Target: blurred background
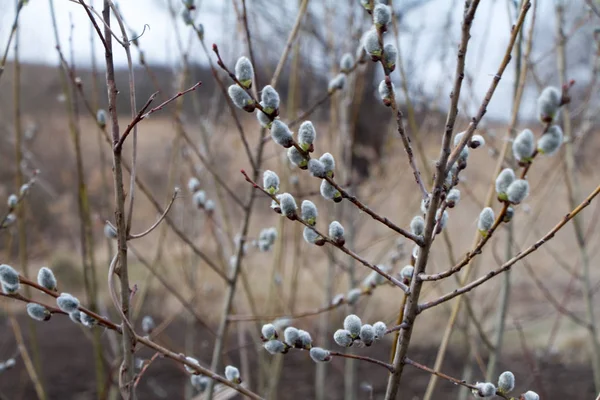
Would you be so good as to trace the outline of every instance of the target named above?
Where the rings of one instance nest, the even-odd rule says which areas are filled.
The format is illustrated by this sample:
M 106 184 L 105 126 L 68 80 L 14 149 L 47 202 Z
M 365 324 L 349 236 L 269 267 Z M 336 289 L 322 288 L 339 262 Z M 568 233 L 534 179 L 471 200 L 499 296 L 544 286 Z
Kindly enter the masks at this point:
M 210 46 L 217 43 L 225 63 L 232 68 L 239 56 L 248 55 L 241 0 L 196 1 L 191 17 L 204 30 L 203 41 L 184 20 L 185 5 L 175 0 L 130 0 L 117 3 L 130 38 L 138 108 L 156 91 L 155 106 L 199 81 L 203 84 L 139 124 L 136 197 L 132 230 L 143 231 L 156 220 L 178 186 L 182 189 L 165 222 L 151 234 L 130 244 L 130 280 L 136 291 L 132 303 L 135 325 L 150 314 L 160 328 L 154 336 L 158 342 L 210 365 L 214 336 L 198 319 L 215 329 L 219 322 L 225 290 L 224 284 L 190 246 L 190 242 L 226 271 L 235 250 L 243 212 L 231 194 L 218 185 L 219 178 L 242 200 L 251 188 L 238 170 L 251 168 L 225 96 L 214 74 L 227 86 L 231 83 L 219 67 Z M 8 50 L 4 73 L 0 77 L 0 198 L 5 199 L 40 171 L 20 210 L 18 223 L 0 231 L 0 260 L 33 277 L 41 266 L 53 268 L 62 290 L 96 303 L 100 314 L 119 320 L 106 291 L 108 266 L 117 242 L 104 236 L 105 220 L 115 222 L 111 149 L 94 115 L 107 106 L 103 47 L 79 2 L 30 0 L 20 11 L 18 29 L 6 48 L 15 18 L 15 1 L 0 1 L 0 50 Z M 528 16 L 509 65 L 477 131 L 487 141 L 483 148 L 471 151 L 467 169 L 460 174 L 461 204 L 451 211 L 446 234 L 436 240 L 427 272 L 445 271 L 469 251 L 502 148 L 525 127 L 538 134 L 545 128 L 536 117 L 536 99 L 545 86 L 561 87 L 561 75 L 576 82 L 569 92 L 567 145 L 556 156 L 537 159 L 528 174 L 532 195 L 516 211 L 511 230 L 501 228 L 473 264 L 469 281 L 490 271 L 543 236 L 598 185 L 600 34 L 600 3 L 596 0 L 536 0 Z M 543 399 L 593 399 L 595 394 L 585 294 L 596 305 L 600 283 L 598 244 L 600 207 L 595 202 L 582 213 L 577 226 L 568 223 L 550 242 L 502 276 L 468 294 L 453 329 L 441 371 L 469 381 L 481 381 L 510 368 L 517 377 L 517 391 L 536 390 Z M 336 179 L 373 209 L 404 227 L 419 212 L 420 197 L 391 111 L 382 105 L 376 88 L 383 77 L 379 66 L 369 61 L 348 76 L 344 89 L 328 96 L 328 82 L 340 71 L 339 61 L 344 52 L 354 54 L 371 22 L 357 0 L 312 0 L 309 4 L 276 88 L 282 99 L 280 116 L 290 122 L 320 104 L 309 118 L 317 129 L 316 155 L 329 151 L 337 158 Z M 254 206 L 243 264 L 243 278 L 234 301 L 234 314 L 263 317 L 231 322 L 224 360 L 240 367 L 250 388 L 272 399 L 354 399 L 383 398 L 387 375 L 368 365 L 337 360 L 318 370 L 304 351 L 274 357 L 263 351 L 259 331 L 262 323 L 320 309 L 337 294 L 359 287 L 369 271 L 333 248 L 311 246 L 302 240 L 302 228 L 272 212 L 269 199 L 259 196 Z M 425 182 L 430 187 L 442 137 L 454 74 L 464 3 L 457 0 L 392 0 L 395 23 L 385 40 L 398 46 L 400 57 L 392 78 Z M 16 367 L 0 372 L 0 399 L 33 399 L 39 396 L 17 345 L 25 345 L 47 399 L 114 398 L 118 340 L 109 332 L 85 330 L 59 315 L 44 323 L 27 320 L 22 303 L 0 297 L 0 361 L 16 357 Z M 319 181 L 291 165 L 278 145 L 266 143 L 263 166 L 280 174 L 283 190 L 318 204 L 323 227 L 335 218 L 346 226 L 349 247 L 373 263 L 389 266 L 396 272 L 409 263 L 413 246 L 348 203 L 333 204 L 319 197 Z M 464 131 L 476 113 L 502 60 L 521 2 L 516 0 L 482 0 L 472 26 L 456 132 Z M 270 81 L 304 0 L 247 0 L 247 17 L 259 83 Z M 384 284 L 354 304 L 288 322 L 307 330 L 324 347 L 335 347 L 330 338 L 350 311 L 369 321 L 395 325 L 401 301 L 398 291 Z M 172 399 L 198 396 L 182 366 L 159 358 L 149 366 L 138 386 L 140 399 Z M 433 367 L 453 307 L 450 301 L 422 315 L 416 325 L 409 357 Z M 115 43 L 120 129 L 130 123 L 129 81 L 125 51 Z M 411 369 L 403 381 L 402 399 L 422 399 L 431 377 Z M 260 127 L 254 115 L 235 110 L 252 150 L 260 139 Z M 421 297 L 429 301 L 461 285 L 454 278 L 426 285 Z M 467 398 L 468 392 L 441 380 L 428 398 Z M 197 207 L 186 184 L 196 176 L 215 210 Z M 276 227 L 279 238 L 268 252 L 255 245 L 262 229 Z M 388 361 L 392 337 L 358 353 Z M 92 264 L 96 285 L 93 296 L 84 269 Z M 87 217 L 79 211 L 83 186 L 89 210 Z M 514 98 L 521 85 L 524 95 L 515 114 Z M 136 355 L 142 363 L 154 355 L 143 349 Z M 101 13 L 100 0 L 86 2 Z M 124 152 L 131 161 L 131 142 Z

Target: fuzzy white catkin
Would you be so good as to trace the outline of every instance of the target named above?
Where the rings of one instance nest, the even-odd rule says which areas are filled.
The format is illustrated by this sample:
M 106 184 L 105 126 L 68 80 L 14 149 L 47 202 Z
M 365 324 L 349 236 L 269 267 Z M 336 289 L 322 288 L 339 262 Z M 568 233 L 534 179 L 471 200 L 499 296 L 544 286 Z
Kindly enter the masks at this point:
M 55 291 L 57 287 L 57 281 L 53 273 L 50 269 L 46 267 L 42 267 L 39 271 L 37 277 L 37 281 L 39 285 L 51 291 Z
M 528 196 L 529 192 L 529 185 L 527 181 L 522 179 L 515 180 L 508 188 L 507 193 L 508 201 L 514 204 L 519 204 Z
M 322 196 L 326 199 L 331 200 L 333 200 L 341 196 L 340 192 L 326 180 L 322 180 L 322 182 L 320 188 L 320 192 Z
M 281 341 L 277 340 L 272 340 L 265 342 L 263 346 L 270 354 L 276 354 L 281 353 L 285 350 L 285 346 Z
M 333 172 L 335 168 L 335 160 L 333 156 L 329 153 L 324 153 L 319 159 L 324 166 L 326 171 L 327 175 L 331 177 Z
M 353 338 L 357 338 L 360 334 L 361 326 L 362 328 L 362 323 L 359 317 L 353 314 L 349 314 L 344 320 L 343 325 L 344 329 L 345 329 L 350 332 L 350 333 Z
M 537 102 L 537 106 L 538 118 L 543 122 L 551 122 L 555 118 L 558 113 L 560 106 L 562 95 L 561 91 L 554 87 L 546 87 L 542 92 L 538 98 Z
M 271 136 L 274 141 L 278 144 L 286 148 L 292 146 L 293 142 L 293 138 L 292 133 L 289 128 L 286 124 L 279 120 L 274 120 L 271 127 Z
M 507 198 L 506 194 L 509 186 L 514 182 L 516 178 L 515 174 L 513 170 L 509 168 L 504 168 L 500 173 L 496 179 L 495 183 L 496 193 L 504 199 L 508 199 Z
M 241 56 L 237 61 L 235 65 L 235 73 L 236 77 L 245 88 L 249 88 L 252 86 L 252 82 L 254 75 L 254 70 L 251 62 L 247 57 Z
M 308 163 L 308 160 L 294 147 L 289 147 L 288 151 L 287 152 L 287 156 L 290 162 L 295 165 L 301 168 L 306 167 Z
M 354 60 L 352 54 L 350 53 L 346 53 L 341 57 L 340 64 L 340 70 L 344 73 L 348 73 L 352 68 L 354 64 Z
M 301 148 L 305 151 L 309 149 L 311 144 L 313 144 L 316 137 L 316 131 L 311 121 L 304 121 L 300 126 L 298 132 L 298 142 Z
M 292 217 L 296 215 L 297 206 L 294 197 L 288 193 L 284 193 L 280 195 L 279 194 L 278 198 L 280 202 L 280 206 L 281 208 L 282 214 L 288 217 Z
M 498 383 L 498 388 L 503 394 L 507 394 L 509 393 L 514 389 L 515 385 L 515 377 L 513 373 L 509 371 L 505 371 L 499 376 Z
M 301 347 L 307 349 L 311 347 L 312 343 L 312 338 L 309 332 L 302 330 L 298 330 L 298 340 L 300 343 Z
M 275 194 L 279 191 L 280 180 L 277 174 L 274 172 L 270 170 L 266 170 L 263 174 L 263 186 L 265 190 L 271 194 Z
M 16 270 L 10 266 L 6 264 L 0 264 L 0 281 L 5 284 L 14 286 L 19 284 L 19 276 Z
M 186 357 L 185 360 L 190 363 L 195 365 L 200 366 L 198 360 L 192 357 Z M 184 366 L 187 372 L 191 374 L 197 374 L 196 370 L 189 366 L 185 364 L 184 365 Z
M 416 216 L 411 220 L 410 225 L 411 232 L 415 235 L 419 236 L 423 235 L 425 227 L 425 222 L 423 217 L 421 216 Z
M 493 209 L 488 206 L 481 211 L 478 222 L 478 229 L 482 234 L 486 234 L 492 227 L 494 223 L 495 219 L 495 215 Z
M 343 239 L 344 237 L 344 229 L 342 225 L 337 221 L 333 221 L 329 226 L 329 235 L 334 241 L 338 241 Z
M 448 193 L 446 197 L 446 201 L 447 205 L 451 208 L 456 206 L 459 203 L 460 199 L 460 190 L 455 188 L 452 188 Z
M 18 196 L 14 195 L 16 194 L 10 194 L 7 200 L 8 207 L 12 209 L 13 208 L 18 204 Z
M 314 347 L 310 349 L 310 357 L 316 362 L 327 362 L 331 360 L 331 356 L 329 351 L 321 348 L 319 347 Z
M 253 101 L 249 94 L 242 88 L 235 84 L 228 87 L 228 94 L 235 106 L 241 109 L 247 110 L 249 106 L 253 106 Z
M 368 324 L 364 324 L 361 328 L 359 336 L 360 340 L 367 346 L 371 345 L 375 339 L 375 332 L 372 325 Z
M 339 346 L 344 347 L 349 347 L 352 345 L 353 341 L 352 336 L 351 338 L 350 332 L 344 329 L 338 329 L 334 334 L 333 336 L 334 340 Z
M 563 132 L 559 125 L 554 125 L 549 128 L 547 132 L 542 135 L 538 141 L 537 146 L 538 152 L 545 155 L 553 155 L 559 149 L 563 142 L 564 138 Z
M 316 222 L 316 219 L 318 215 L 318 211 L 316 205 L 312 201 L 308 200 L 304 200 L 301 204 L 301 218 L 311 225 L 314 226 Z
M 464 136 L 466 132 L 463 131 L 455 135 L 455 136 L 453 140 L 453 145 L 456 147 L 460 142 Z
M 469 153 L 469 148 L 465 146 L 466 147 L 463 147 L 460 154 L 459 155 L 459 161 L 466 161 L 468 158 L 470 151 Z
M 210 213 L 211 212 L 215 209 L 216 204 L 215 204 L 214 200 L 210 199 L 208 199 L 205 204 L 204 207 L 205 211 Z
M 108 223 L 106 223 L 103 230 L 104 232 L 105 237 L 109 238 L 110 239 L 116 239 L 117 237 L 117 232 L 115 228 Z
M 517 161 L 527 161 L 533 154 L 535 150 L 535 138 L 533 133 L 530 129 L 525 129 L 515 138 L 512 145 L 513 155 Z
M 303 237 L 306 242 L 310 244 L 313 244 L 318 240 L 319 236 L 314 230 L 308 227 L 304 227 L 303 233 Z
M 240 374 L 239 370 L 236 367 L 229 365 L 225 367 L 225 377 L 230 381 L 236 383 L 241 383 Z
M 81 323 L 86 327 L 90 328 L 96 325 L 97 324 L 97 320 L 94 318 L 84 313 L 80 313 L 80 315 Z
M 391 102 L 391 99 L 395 91 L 395 87 L 393 83 L 391 85 L 392 90 L 390 91 L 388 86 L 385 80 L 382 80 L 379 85 L 378 88 L 379 93 L 382 100 L 385 105 L 389 105 L 387 103 Z
M 69 318 L 75 323 L 81 323 L 81 315 L 82 313 L 78 310 L 69 313 Z
M 383 50 L 384 58 L 384 62 L 387 68 L 391 71 L 395 69 L 398 53 L 396 47 L 392 44 L 386 44 L 384 47 L 384 52 Z
M 310 159 L 308 162 L 308 169 L 311 174 L 315 177 L 321 178 L 325 178 L 326 176 L 326 172 L 325 167 L 321 161 L 317 159 Z
M 365 50 L 367 54 L 368 54 L 372 57 L 377 58 L 381 56 L 382 50 L 380 45 L 378 36 L 377 32 L 373 29 L 371 29 L 364 34 L 362 42 Z
M 485 144 L 485 139 L 480 135 L 473 135 L 470 141 L 469 146 L 474 149 L 481 147 L 483 147 Z
M 97 122 L 100 127 L 103 128 L 106 126 L 107 120 L 107 114 L 105 110 L 101 109 L 100 108 L 97 112 L 96 117 Z
M 200 190 L 201 186 L 200 181 L 195 177 L 191 177 L 188 181 L 187 185 L 189 190 L 191 193 L 195 193 L 196 191 Z
M 261 333 L 264 339 L 269 340 L 278 338 L 277 337 L 277 332 L 274 325 L 272 324 L 266 324 L 262 326 Z
M 200 392 L 204 392 L 207 388 L 209 384 L 211 379 L 203 375 L 191 375 L 190 378 L 190 382 L 193 387 Z
M 447 211 L 445 209 L 442 214 L 441 209 L 438 209 L 436 213 L 436 220 L 439 220 L 439 225 L 441 229 L 444 229 L 446 227 L 449 217 L 449 215 Z
M 410 265 L 406 265 L 401 271 L 400 274 L 403 279 L 411 281 L 414 271 L 414 267 Z
M 355 304 L 360 298 L 362 294 L 361 290 L 357 288 L 353 288 L 348 292 L 346 298 L 347 298 L 347 302 L 350 306 L 351 305 Z
M 261 126 L 270 129 L 271 125 L 272 125 L 272 121 L 270 117 L 262 111 L 258 110 L 256 114 L 258 120 Z M 263 108 L 264 109 L 265 109 L 265 105 L 261 100 L 260 104 Z
M 387 327 L 385 323 L 381 321 L 379 321 L 372 325 L 375 333 L 375 339 L 380 339 L 384 337 L 387 330 Z
M 377 4 L 373 11 L 373 21 L 377 27 L 383 27 L 387 25 L 391 20 L 391 9 L 387 5 L 381 4 Z
M 333 297 L 331 304 L 336 305 L 337 305 L 344 301 L 345 297 L 344 294 L 340 293 Z
M 80 304 L 79 300 L 75 297 L 68 293 L 61 293 L 61 295 L 56 299 L 58 307 L 63 311 L 67 313 L 70 313 L 78 310 Z
M 372 271 L 365 279 L 363 282 L 364 287 L 365 286 L 370 286 L 375 287 L 385 283 L 386 279 L 385 277 L 376 271 Z M 382 271 L 388 273 L 391 269 L 391 268 L 385 265 L 378 265 L 378 268 Z
M 206 194 L 204 190 L 198 190 L 193 194 L 192 199 L 193 202 L 196 207 L 200 209 L 201 208 L 205 207 L 206 203 Z
M 300 338 L 300 332 L 297 328 L 293 327 L 287 327 L 284 331 L 284 342 L 288 345 L 294 347 L 299 340 Z
M 488 398 L 494 397 L 496 393 L 496 389 L 494 385 L 492 383 L 486 382 L 479 382 L 475 385 L 478 390 L 479 394 L 478 392 L 479 397 Z
M 5 283 L 6 282 L 0 282 L 0 288 L 2 289 L 2 293 L 9 294 L 14 294 L 18 292 L 20 288 L 20 284 L 18 283 L 13 285 Z
M 340 73 L 330 80 L 328 84 L 328 91 L 331 92 L 337 90 L 341 90 L 344 88 L 346 81 L 346 76 L 344 73 Z
M 280 102 L 280 98 L 278 93 L 272 86 L 268 85 L 263 88 L 261 95 L 261 103 L 266 113 L 271 114 L 279 108 Z
M 39 304 L 35 303 L 28 303 L 26 307 L 27 312 L 30 317 L 38 321 L 46 321 L 50 319 L 51 315 L 50 311 L 43 306 Z
M 536 392 L 532 391 L 528 391 L 522 395 L 523 400 L 539 400 L 540 398 L 538 394 Z
M 154 329 L 156 325 L 152 317 L 147 315 L 143 317 L 142 322 L 142 329 L 145 334 L 150 334 Z

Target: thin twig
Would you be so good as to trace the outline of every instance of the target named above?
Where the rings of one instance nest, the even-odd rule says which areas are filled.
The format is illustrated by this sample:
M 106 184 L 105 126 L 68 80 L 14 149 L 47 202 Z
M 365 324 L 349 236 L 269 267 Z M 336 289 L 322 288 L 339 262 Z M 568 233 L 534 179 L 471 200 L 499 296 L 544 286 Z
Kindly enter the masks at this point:
M 175 191 L 170 201 L 165 210 L 161 215 L 156 222 L 145 231 L 139 234 L 129 234 L 129 240 L 134 239 L 138 239 L 143 237 L 147 235 L 153 231 L 164 219 L 174 203 L 175 199 L 176 199 L 179 192 L 180 191 L 176 190 Z

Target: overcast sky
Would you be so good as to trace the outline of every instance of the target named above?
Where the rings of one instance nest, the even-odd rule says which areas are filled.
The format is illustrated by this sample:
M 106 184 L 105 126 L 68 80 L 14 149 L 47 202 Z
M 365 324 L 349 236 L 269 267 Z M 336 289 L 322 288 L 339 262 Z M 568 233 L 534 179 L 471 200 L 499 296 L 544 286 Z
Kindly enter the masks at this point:
M 408 11 L 402 21 L 402 52 L 410 56 L 411 63 L 417 66 L 413 77 L 429 95 L 435 94 L 440 81 L 444 84 L 445 96 L 449 93 L 450 77 L 454 70 L 457 44 L 460 37 L 460 24 L 464 0 L 432 0 L 415 11 Z M 482 0 L 474 23 L 467 61 L 468 70 L 475 76 L 473 103 L 480 103 L 500 62 L 510 34 L 508 5 L 513 0 Z M 119 5 L 129 27 L 139 34 L 147 23 L 149 27 L 140 40 L 148 61 L 173 66 L 178 58 L 173 26 L 167 11 L 167 0 L 122 0 Z M 53 64 L 57 62 L 48 0 L 30 0 L 21 15 L 21 39 L 20 52 L 22 61 Z M 88 64 L 90 59 L 90 26 L 87 16 L 81 6 L 68 0 L 54 0 L 62 48 L 69 49 L 70 19 L 74 22 L 73 47 L 79 66 Z M 230 0 L 204 1 L 195 21 L 204 24 L 207 44 L 220 43 L 223 37 L 231 37 L 235 19 Z M 555 0 L 542 0 L 539 7 L 537 24 L 540 38 L 536 38 L 535 54 L 542 54 L 553 45 L 553 28 L 552 8 Z M 513 68 L 509 67 L 489 108 L 489 115 L 499 118 L 508 118 L 514 77 Z M 0 0 L 0 43 L 4 49 L 14 15 L 14 7 L 11 0 Z M 279 18 L 286 24 L 292 25 L 298 0 L 278 0 L 270 3 L 280 6 Z M 453 22 L 449 37 L 444 33 L 443 26 L 447 22 L 450 9 Z M 125 57 L 122 51 L 116 51 L 116 63 L 125 65 Z M 420 0 L 397 0 L 393 3 L 401 6 L 405 2 L 415 3 Z M 196 61 L 203 62 L 204 57 L 197 50 L 194 54 Z M 554 65 L 551 61 L 545 75 L 549 76 L 554 70 Z M 179 31 L 184 33 L 184 39 L 189 30 L 180 23 Z M 98 59 L 102 62 L 102 50 L 97 40 Z M 445 59 L 440 58 L 442 51 L 448 54 Z M 249 8 L 253 6 L 254 0 L 248 0 Z M 101 6 L 101 0 L 95 0 L 95 5 Z M 318 7 L 320 2 L 315 2 L 313 6 Z M 282 37 L 280 47 L 285 42 Z M 580 0 L 573 0 L 572 5 Z

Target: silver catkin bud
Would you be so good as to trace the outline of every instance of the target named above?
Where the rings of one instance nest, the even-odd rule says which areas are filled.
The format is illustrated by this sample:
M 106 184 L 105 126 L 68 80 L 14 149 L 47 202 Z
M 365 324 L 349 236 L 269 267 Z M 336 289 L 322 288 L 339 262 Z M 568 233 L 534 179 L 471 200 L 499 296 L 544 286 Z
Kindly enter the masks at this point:
M 310 357 L 316 362 L 327 362 L 331 360 L 331 355 L 329 351 L 321 348 L 319 347 L 314 347 L 310 349 Z
M 384 63 L 387 69 L 391 72 L 395 70 L 398 54 L 396 47 L 392 44 L 386 44 L 384 47 L 383 55 Z
M 277 174 L 270 170 L 266 170 L 263 174 L 263 186 L 266 191 L 273 195 L 279 191 L 280 180 Z
M 80 303 L 78 299 L 70 294 L 66 293 L 61 293 L 61 295 L 56 299 L 58 307 L 63 311 L 67 313 L 70 313 L 78 310 Z
M 331 302 L 332 305 L 337 305 L 341 304 L 344 300 L 345 299 L 345 295 L 341 293 L 340 293 L 333 297 L 333 298 Z
M 360 334 L 362 323 L 359 317 L 353 314 L 350 314 L 344 319 L 343 326 L 351 335 L 354 338 L 358 338 Z
M 529 185 L 527 181 L 522 179 L 518 179 L 520 180 L 516 180 L 508 187 L 507 192 L 508 201 L 514 204 L 519 204 L 528 196 L 529 192 Z
M 414 267 L 411 265 L 407 265 L 401 270 L 400 275 L 404 282 L 410 282 L 414 273 Z
M 424 233 L 425 225 L 425 221 L 423 217 L 419 216 L 415 216 L 411 221 L 410 225 L 411 233 L 418 236 L 422 236 Z
M 350 305 L 356 304 L 356 303 L 360 298 L 362 294 L 361 290 L 357 288 L 353 288 L 347 293 L 346 298 L 347 303 Z
M 238 368 L 234 367 L 235 366 L 227 365 L 225 369 L 225 376 L 228 380 L 237 384 L 241 383 L 240 373 Z
M 271 114 L 279 109 L 280 103 L 280 98 L 278 93 L 272 86 L 268 85 L 263 88 L 261 95 L 261 103 L 265 112 Z
M 508 200 L 508 194 L 507 196 L 508 187 L 515 181 L 516 177 L 514 172 L 511 168 L 507 168 L 502 170 L 496 179 L 495 184 L 496 192 L 500 200 Z
M 470 148 L 475 149 L 481 147 L 483 147 L 485 144 L 485 139 L 480 135 L 473 135 L 471 139 L 468 144 Z
M 379 85 L 378 88 L 379 94 L 384 105 L 389 106 L 387 107 L 391 106 L 393 98 L 394 98 L 395 87 L 393 83 L 391 83 L 391 91 L 385 80 L 382 80 Z
M 371 345 L 375 339 L 375 332 L 372 325 L 368 324 L 364 324 L 361 328 L 359 336 L 360 339 L 367 347 Z
M 301 204 L 301 218 L 309 224 L 309 225 L 314 226 L 316 223 L 316 219 L 318 215 L 318 211 L 316 206 L 313 202 L 308 200 L 304 200 Z
M 538 98 L 537 103 L 537 107 L 538 117 L 541 122 L 548 123 L 553 121 L 558 114 L 562 98 L 562 94 L 560 90 L 554 87 L 546 87 L 542 92 Z
M 373 20 L 377 28 L 384 28 L 390 23 L 391 19 L 391 8 L 386 5 L 380 3 L 376 5 L 373 11 Z
M 352 345 L 353 341 L 352 337 L 349 331 L 348 331 L 344 329 L 338 329 L 334 334 L 333 336 L 334 340 L 339 346 L 344 347 L 349 347 Z
M 540 399 L 539 395 L 536 392 L 532 391 L 528 391 L 522 395 L 522 399 L 525 400 L 538 400 Z
M 344 245 L 345 241 L 344 236 L 344 229 L 342 225 L 337 221 L 333 221 L 329 226 L 329 235 L 336 243 L 340 245 Z
M 308 227 L 304 227 L 303 233 L 303 237 L 306 242 L 310 244 L 316 244 L 316 243 L 320 238 L 319 234 L 318 234 L 312 229 Z
M 474 392 L 478 397 L 489 398 L 494 397 L 496 393 L 496 389 L 494 385 L 492 383 L 486 382 L 479 382 L 475 384 L 476 390 L 475 388 Z
M 228 94 L 235 106 L 248 112 L 253 112 L 255 108 L 254 102 L 248 93 L 243 89 L 236 84 L 232 85 L 228 88 Z
M 287 156 L 290 162 L 295 165 L 302 169 L 306 169 L 308 164 L 308 160 L 294 147 L 289 147 L 288 151 L 287 152 Z
M 302 330 L 298 330 L 298 336 L 299 334 L 298 340 L 302 349 L 307 349 L 311 348 L 312 344 L 312 338 L 310 334 L 306 331 Z
M 507 209 L 505 214 L 503 218 L 503 222 L 507 223 L 511 221 L 514 215 L 514 208 L 511 206 L 510 205 Z
M 266 114 L 262 111 L 258 111 L 256 114 L 258 120 L 261 126 L 270 129 L 272 125 L 272 119 Z M 261 100 L 260 104 L 263 108 L 263 111 L 265 107 L 263 102 Z
M 190 382 L 193 387 L 199 392 L 203 392 L 207 389 L 211 379 L 206 376 L 202 375 L 191 375 L 190 378 Z
M 290 218 L 295 217 L 296 213 L 297 207 L 294 197 L 288 193 L 284 193 L 278 196 L 280 203 L 282 214 Z
M 448 222 L 449 216 L 448 212 L 444 209 L 443 214 L 441 209 L 438 209 L 436 213 L 436 218 L 439 222 L 439 229 L 442 230 L 446 227 Z
M 312 176 L 320 178 L 325 178 L 326 176 L 326 172 L 325 167 L 321 161 L 317 159 L 310 159 L 308 162 L 308 169 Z
M 327 176 L 332 177 L 333 177 L 334 173 L 335 165 L 335 160 L 333 156 L 329 153 L 324 153 L 319 159 L 323 165 L 324 165 Z
M 105 110 L 101 109 L 100 108 L 97 112 L 96 117 L 97 122 L 100 127 L 102 128 L 106 127 L 107 121 L 107 114 Z
M 509 371 L 505 371 L 499 376 L 498 383 L 498 389 L 501 393 L 506 394 L 510 393 L 514 388 L 515 386 L 515 377 L 513 373 Z
M 533 133 L 530 129 L 525 129 L 514 139 L 512 147 L 513 155 L 517 161 L 529 161 L 531 158 L 535 150 L 535 138 Z
M 381 321 L 377 321 L 373 326 L 373 327 L 375 334 L 375 339 L 379 340 L 383 338 L 385 336 L 387 329 L 387 327 L 385 323 Z
M 326 199 L 331 200 L 338 202 L 342 200 L 342 196 L 340 192 L 326 180 L 322 180 L 320 188 L 320 192 L 322 196 Z
M 117 231 L 112 225 L 107 222 L 104 226 L 104 229 L 103 229 L 105 237 L 109 238 L 110 239 L 116 239 L 117 237 Z
M 155 328 L 156 327 L 154 319 L 151 316 L 147 315 L 143 317 L 142 322 L 142 331 L 147 335 L 151 334 L 152 332 Z
M 192 199 L 193 202 L 196 207 L 200 209 L 205 207 L 206 203 L 206 194 L 204 190 L 198 190 L 193 194 Z
M 478 229 L 481 234 L 485 237 L 490 229 L 491 229 L 495 221 L 495 215 L 493 209 L 489 207 L 485 207 L 481 212 L 479 216 L 478 223 Z
M 354 59 L 351 53 L 346 53 L 341 57 L 340 64 L 340 68 L 341 72 L 345 73 L 349 73 L 350 71 L 353 67 L 354 63 Z
M 284 341 L 288 346 L 295 347 L 298 342 L 299 344 L 300 336 L 300 332 L 297 328 L 293 327 L 287 327 L 284 331 Z
M 279 120 L 274 120 L 271 127 L 271 136 L 274 141 L 285 148 L 290 148 L 293 144 L 293 138 L 292 133 L 289 128 L 286 124 Z
M 69 318 L 75 323 L 81 323 L 81 315 L 82 313 L 78 310 L 72 311 L 74 312 L 69 313 Z
M 200 365 L 197 359 L 188 356 L 188 357 L 185 358 L 186 361 L 194 365 L 200 366 Z M 193 368 L 185 364 L 184 365 L 184 366 L 187 372 L 191 374 L 197 374 L 196 370 Z
M 39 285 L 47 289 L 52 291 L 56 291 L 57 285 L 57 281 L 53 273 L 50 269 L 46 267 L 42 267 L 39 271 L 37 277 L 37 281 Z
M 460 199 L 460 190 L 455 188 L 452 188 L 448 193 L 446 197 L 446 201 L 448 208 L 452 208 L 456 206 L 459 203 Z
M 330 93 L 335 91 L 337 90 L 341 90 L 344 88 L 346 81 L 346 76 L 344 73 L 340 73 L 330 80 L 328 84 L 328 90 Z
M 364 34 L 362 41 L 364 48 L 366 52 L 374 61 L 378 61 L 382 54 L 382 49 L 380 45 L 378 35 L 376 30 L 372 29 Z
M 0 264 L 0 282 L 7 285 L 14 286 L 19 285 L 19 276 L 16 270 L 10 266 L 6 264 Z
M 90 328 L 96 325 L 97 324 L 97 320 L 89 315 L 85 313 L 81 312 L 80 315 L 81 323 L 86 327 Z
M 252 64 L 248 58 L 243 56 L 238 59 L 235 65 L 235 73 L 236 77 L 245 88 L 251 88 L 253 80 L 254 74 L 254 70 Z
M 187 185 L 190 192 L 193 193 L 194 193 L 201 189 L 201 185 L 199 180 L 195 177 L 191 177 L 188 181 Z
M 270 340 L 277 339 L 278 335 L 275 326 L 272 324 L 264 324 L 261 329 L 261 334 L 264 340 Z
M 7 200 L 7 204 L 10 209 L 11 209 L 15 208 L 18 203 L 18 196 L 14 195 L 16 194 L 10 194 Z
M 313 144 L 316 137 L 316 132 L 314 127 L 311 121 L 304 121 L 300 126 L 298 132 L 298 143 L 303 150 L 308 151 L 310 150 Z
M 376 271 L 372 271 L 363 281 L 362 285 L 367 288 L 369 287 L 373 288 L 382 284 L 385 283 L 386 279 L 383 275 Z M 378 265 L 378 268 L 384 272 L 389 272 L 391 268 L 387 266 L 383 265 Z
M 270 354 L 274 354 L 283 353 L 286 349 L 285 344 L 278 340 L 271 340 L 266 342 L 265 342 L 263 346 Z
M 45 307 L 39 304 L 35 303 L 28 303 L 26 307 L 27 312 L 30 317 L 38 321 L 46 321 L 51 318 L 51 314 L 49 310 Z
M 537 143 L 537 149 L 539 153 L 546 155 L 552 155 L 557 152 L 564 140 L 563 130 L 557 125 L 552 125 L 540 138 Z

